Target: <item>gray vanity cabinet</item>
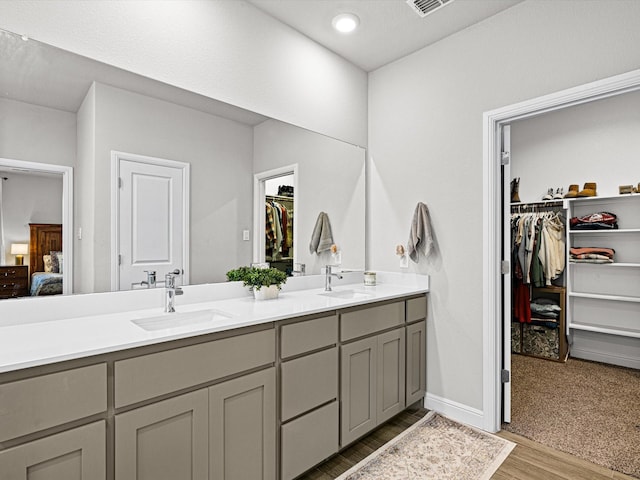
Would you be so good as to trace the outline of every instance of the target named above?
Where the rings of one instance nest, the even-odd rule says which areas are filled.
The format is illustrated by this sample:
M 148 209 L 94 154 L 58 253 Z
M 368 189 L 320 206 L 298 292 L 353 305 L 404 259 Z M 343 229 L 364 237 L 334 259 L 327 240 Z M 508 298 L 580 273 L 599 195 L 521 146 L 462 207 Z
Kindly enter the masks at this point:
M 376 400 L 377 360 L 378 344 L 377 337 L 371 337 L 341 346 L 341 445 L 345 446 L 365 434 L 376 426 Z
M 172 480 L 186 478 L 197 480 L 207 480 L 209 443 L 208 422 L 208 393 L 206 388 L 162 401 L 115 416 L 115 480 Z
M 404 410 L 405 404 L 405 329 L 401 328 L 377 336 L 377 374 L 376 422 L 379 425 Z
M 56 434 L 12 448 L 0 452 L 0 477 L 4 480 L 102 480 L 106 479 L 105 430 L 105 421 L 101 421 Z
M 276 480 L 276 424 L 275 329 L 268 329 L 225 337 L 209 341 L 132 357 L 116 361 L 114 367 L 114 401 L 116 409 L 136 408 L 115 415 L 115 480 L 174 480 L 178 479 L 215 480 L 251 479 Z M 186 388 L 193 391 L 181 394 Z M 148 404 L 137 407 L 142 402 Z
M 333 315 L 282 325 L 281 330 L 281 444 L 281 480 L 290 480 L 337 452 L 339 448 L 339 416 L 338 393 L 339 364 L 338 347 L 338 315 Z
M 405 302 L 399 301 L 367 307 L 358 307 L 344 310 L 340 315 L 341 349 L 341 447 L 346 446 L 375 427 L 403 410 L 405 406 Z
M 275 368 L 268 369 L 227 381 L 209 388 L 209 436 L 210 440 L 209 463 L 209 479 L 214 480 L 246 480 L 250 479 L 275 480 L 276 474 L 276 391 Z M 182 476 L 172 478 L 192 478 Z
M 406 333 L 406 405 L 410 405 L 418 401 L 423 398 L 426 392 L 426 321 L 424 320 L 407 326 Z

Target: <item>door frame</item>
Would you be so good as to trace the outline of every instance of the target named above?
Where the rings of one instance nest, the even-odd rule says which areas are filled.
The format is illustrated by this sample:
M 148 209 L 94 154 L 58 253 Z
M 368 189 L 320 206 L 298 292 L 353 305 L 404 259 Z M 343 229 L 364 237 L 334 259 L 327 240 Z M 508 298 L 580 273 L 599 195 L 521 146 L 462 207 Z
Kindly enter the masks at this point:
M 265 181 L 270 179 L 288 175 L 293 175 L 294 191 L 293 203 L 294 213 L 298 210 L 298 163 L 254 174 L 253 200 L 254 206 L 254 210 L 253 219 L 254 223 L 253 232 L 253 263 L 261 263 L 265 261 L 265 239 L 264 235 L 265 213 L 264 199 L 266 194 L 265 191 Z M 294 220 L 293 227 L 293 232 L 294 266 L 298 259 L 298 222 Z
M 61 174 L 63 183 L 62 194 L 62 238 L 63 260 L 63 294 L 69 294 L 73 293 L 73 244 L 74 240 L 73 205 L 73 167 L 67 166 L 34 162 L 4 158 L 0 158 L 0 166 L 12 168 L 23 171 L 48 173 L 55 174 Z
M 492 433 L 501 429 L 502 390 L 501 375 L 503 349 L 502 344 L 502 304 L 503 300 L 501 292 L 502 278 L 501 272 L 502 224 L 505 213 L 501 208 L 502 194 L 501 171 L 501 144 L 500 131 L 502 126 L 514 121 L 532 117 L 569 107 L 634 91 L 640 90 L 640 69 L 629 72 L 486 112 L 483 115 L 483 368 L 483 429 Z
M 118 260 L 118 255 L 120 250 L 119 239 L 119 219 L 120 197 L 119 179 L 120 175 L 120 161 L 123 160 L 160 166 L 182 169 L 183 209 L 182 237 L 183 245 L 182 253 L 183 275 L 183 285 L 189 285 L 190 281 L 189 254 L 190 248 L 190 210 L 189 206 L 190 200 L 190 163 L 117 151 L 111 151 L 111 176 L 110 180 L 111 200 L 111 291 L 118 291 L 120 272 Z

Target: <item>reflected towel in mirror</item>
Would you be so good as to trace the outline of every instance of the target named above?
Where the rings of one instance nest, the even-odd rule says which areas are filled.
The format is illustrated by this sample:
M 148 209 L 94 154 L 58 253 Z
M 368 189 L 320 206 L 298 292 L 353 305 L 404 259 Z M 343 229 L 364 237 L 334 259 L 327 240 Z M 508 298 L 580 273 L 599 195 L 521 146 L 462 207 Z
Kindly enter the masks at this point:
M 332 233 L 331 227 L 328 215 L 324 212 L 320 212 L 313 231 L 309 247 L 310 249 L 310 253 L 315 253 L 319 254 L 325 251 L 329 251 L 331 249 L 331 245 L 334 243 Z

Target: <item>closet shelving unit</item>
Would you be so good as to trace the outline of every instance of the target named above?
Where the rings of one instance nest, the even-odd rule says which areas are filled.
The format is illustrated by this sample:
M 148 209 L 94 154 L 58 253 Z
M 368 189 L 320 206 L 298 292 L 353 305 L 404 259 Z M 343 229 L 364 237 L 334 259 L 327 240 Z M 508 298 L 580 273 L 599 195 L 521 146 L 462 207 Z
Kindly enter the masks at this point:
M 269 262 L 270 266 L 286 272 L 291 272 L 293 269 L 294 256 L 293 247 L 293 243 L 287 256 L 276 255 L 275 258 L 271 256 L 266 256 L 265 260 Z M 266 201 L 274 201 L 283 205 L 287 210 L 290 216 L 290 234 L 293 234 L 292 223 L 294 219 L 294 197 L 281 195 L 266 195 L 265 197 Z
M 570 199 L 564 200 L 567 211 L 567 259 L 569 259 L 569 249 L 573 247 L 603 247 L 615 249 L 614 263 L 597 264 L 569 262 L 567 280 L 568 298 L 567 321 L 567 332 L 571 337 L 572 331 L 587 331 L 601 334 L 602 341 L 600 347 L 605 349 L 602 355 L 616 357 L 617 343 L 614 336 L 640 339 L 640 194 L 627 194 L 613 197 L 594 197 Z M 608 212 L 616 214 L 619 228 L 610 230 L 570 230 L 569 219 L 597 212 Z M 610 338 L 611 347 L 607 348 L 607 338 Z
M 566 362 L 569 349 L 566 334 L 566 288 L 562 285 L 554 285 L 539 287 L 531 285 L 530 290 L 530 298 L 549 298 L 555 300 L 560 307 L 559 315 L 556 329 L 538 324 L 543 323 L 543 319 L 536 319 L 530 324 L 524 324 L 517 322 L 512 322 L 512 351 L 523 355 L 561 362 Z M 552 211 L 562 211 L 565 207 L 564 200 L 557 199 L 535 202 L 511 203 L 511 213 L 522 213 Z M 555 343 L 555 348 L 539 348 L 538 342 L 544 345 Z M 536 342 L 536 338 L 543 341 Z

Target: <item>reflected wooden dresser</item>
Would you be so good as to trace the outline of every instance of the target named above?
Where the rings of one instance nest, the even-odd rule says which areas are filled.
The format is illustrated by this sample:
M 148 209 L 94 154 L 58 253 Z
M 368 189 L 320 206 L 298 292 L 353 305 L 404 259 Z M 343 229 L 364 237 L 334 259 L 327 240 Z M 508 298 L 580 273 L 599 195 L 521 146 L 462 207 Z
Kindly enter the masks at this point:
M 0 266 L 0 299 L 26 296 L 29 294 L 28 289 L 28 266 L 24 265 L 22 266 Z

